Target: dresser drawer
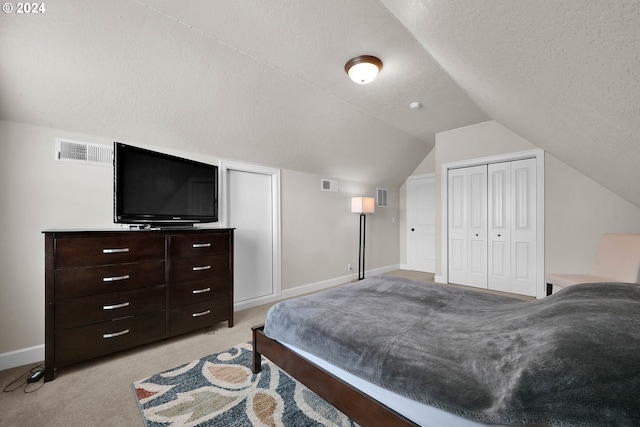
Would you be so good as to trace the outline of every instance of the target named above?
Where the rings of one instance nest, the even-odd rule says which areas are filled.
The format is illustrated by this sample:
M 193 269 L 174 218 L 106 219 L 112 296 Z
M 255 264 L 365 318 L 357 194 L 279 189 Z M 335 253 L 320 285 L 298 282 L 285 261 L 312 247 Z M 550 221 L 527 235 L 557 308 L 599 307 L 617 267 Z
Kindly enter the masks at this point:
M 168 333 L 172 334 L 194 330 L 206 327 L 229 318 L 229 298 L 220 298 L 212 300 L 171 309 L 169 313 L 169 320 Z
M 62 365 L 106 354 L 163 338 L 165 333 L 166 312 L 164 310 L 147 314 L 63 331 L 55 332 L 56 339 L 55 352 L 57 362 Z
M 229 254 L 230 242 L 229 233 L 225 232 L 223 233 L 200 234 L 194 235 L 182 235 L 170 237 L 170 258 L 186 258 Z
M 146 287 L 152 287 L 165 284 L 165 261 L 145 261 L 145 262 L 111 265 L 105 266 L 64 269 L 55 271 L 55 298 L 59 299 L 114 292 Z
M 176 283 L 172 284 L 169 288 L 169 302 L 171 308 L 192 304 L 209 300 L 216 298 L 229 296 L 229 284 L 230 278 L 226 276 L 205 280 L 192 282 Z
M 198 281 L 223 276 L 228 276 L 230 271 L 229 260 L 228 256 L 220 255 L 222 256 L 214 256 L 194 258 L 179 259 L 170 261 L 170 267 L 169 280 L 172 284 L 181 282 Z
M 57 238 L 55 243 L 56 247 L 55 269 L 96 265 L 105 265 L 123 263 L 128 263 L 146 260 L 164 260 L 164 237 L 160 235 L 133 235 L 122 233 L 122 236 L 97 237 L 85 238 L 63 237 Z
M 157 286 L 157 287 L 83 297 L 60 300 L 55 303 L 55 313 L 56 329 L 61 330 L 108 321 L 129 316 L 163 310 L 166 304 L 166 286 Z

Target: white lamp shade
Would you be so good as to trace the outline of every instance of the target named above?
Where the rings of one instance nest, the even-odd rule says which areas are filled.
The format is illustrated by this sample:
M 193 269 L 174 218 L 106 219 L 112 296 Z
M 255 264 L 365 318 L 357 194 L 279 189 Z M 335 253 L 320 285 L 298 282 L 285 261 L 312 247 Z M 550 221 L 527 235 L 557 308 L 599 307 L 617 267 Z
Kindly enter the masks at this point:
M 378 74 L 379 70 L 378 66 L 372 63 L 365 62 L 361 62 L 351 67 L 348 72 L 349 77 L 356 83 L 361 84 L 365 84 L 370 82 L 374 80 Z
M 375 209 L 375 199 L 371 197 L 352 197 L 351 202 L 351 213 L 374 213 Z

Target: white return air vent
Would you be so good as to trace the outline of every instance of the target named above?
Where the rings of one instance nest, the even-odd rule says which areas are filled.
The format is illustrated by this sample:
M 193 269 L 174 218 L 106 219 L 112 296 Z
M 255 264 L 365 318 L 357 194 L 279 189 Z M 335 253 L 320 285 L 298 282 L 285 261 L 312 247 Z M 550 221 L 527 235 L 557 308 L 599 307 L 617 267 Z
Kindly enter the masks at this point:
M 56 160 L 61 161 L 67 161 L 99 165 L 112 165 L 113 159 L 113 148 L 108 146 L 83 142 L 60 138 L 55 138 L 55 152 Z
M 388 207 L 388 189 L 382 188 L 377 188 L 377 206 L 380 207 Z
M 327 179 L 321 179 L 321 190 L 326 191 L 338 192 L 338 181 L 331 180 Z

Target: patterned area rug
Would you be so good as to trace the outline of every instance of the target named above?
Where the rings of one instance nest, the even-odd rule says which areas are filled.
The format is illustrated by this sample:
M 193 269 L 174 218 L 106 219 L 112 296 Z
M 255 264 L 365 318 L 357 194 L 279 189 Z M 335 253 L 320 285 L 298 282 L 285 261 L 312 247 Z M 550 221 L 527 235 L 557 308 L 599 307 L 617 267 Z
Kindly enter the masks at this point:
M 133 383 L 134 388 L 145 423 L 148 427 L 173 426 L 353 426 L 357 424 L 263 357 L 262 372 L 256 375 L 251 372 L 252 347 L 250 343 L 244 343 L 218 354 L 212 355 Z

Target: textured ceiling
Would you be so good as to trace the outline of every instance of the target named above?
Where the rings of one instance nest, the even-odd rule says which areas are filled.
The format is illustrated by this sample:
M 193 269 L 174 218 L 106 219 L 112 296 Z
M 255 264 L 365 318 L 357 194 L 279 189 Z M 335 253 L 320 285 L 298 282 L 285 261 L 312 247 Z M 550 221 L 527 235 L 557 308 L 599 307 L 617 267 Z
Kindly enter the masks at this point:
M 0 119 L 103 135 L 142 144 L 162 146 L 359 181 L 399 186 L 432 148 L 436 132 L 494 119 L 640 207 L 640 13 L 638 1 L 565 0 L 561 1 L 461 0 L 357 0 L 237 1 L 113 0 L 58 0 L 46 3 L 47 11 L 39 15 L 0 15 Z M 359 54 L 377 54 L 385 64 L 379 77 L 370 86 L 351 83 L 343 69 L 345 61 Z M 408 104 L 419 99 L 425 107 L 410 111 Z
M 509 1 L 505 0 L 455 0 L 439 1 L 417 0 L 381 0 L 482 110 L 491 117 L 634 204 L 640 207 L 640 1 L 564 0 Z
M 487 116 L 477 108 L 404 27 L 383 6 L 370 0 L 330 1 L 125 1 L 58 0 L 48 3 L 46 13 L 32 16 L 0 15 L 0 118 L 97 134 L 144 144 L 173 147 L 235 160 L 259 163 L 346 179 L 399 186 L 433 147 L 435 132 L 488 120 Z M 376 54 L 385 62 L 379 78 L 370 85 L 357 85 L 350 81 L 343 68 L 347 59 L 360 54 Z M 425 108 L 414 112 L 408 105 L 415 100 L 423 101 Z

